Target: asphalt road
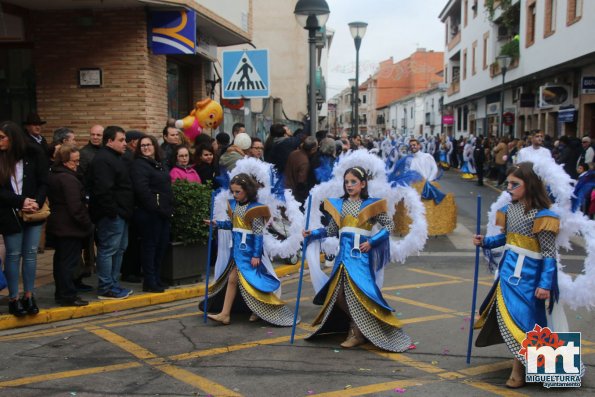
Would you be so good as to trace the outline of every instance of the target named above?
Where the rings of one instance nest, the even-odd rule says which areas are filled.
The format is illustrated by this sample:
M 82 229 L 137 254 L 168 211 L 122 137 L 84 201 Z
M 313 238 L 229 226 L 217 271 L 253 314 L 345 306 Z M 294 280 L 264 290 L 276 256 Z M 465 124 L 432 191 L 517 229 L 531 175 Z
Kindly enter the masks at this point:
M 297 328 L 295 344 L 289 344 L 291 329 L 271 327 L 261 322 L 250 323 L 246 316 L 233 316 L 231 325 L 204 324 L 197 310 L 197 300 L 189 300 L 84 319 L 2 332 L 0 338 L 0 396 L 96 396 L 100 395 L 163 396 L 305 396 L 309 395 L 342 396 L 368 395 L 373 396 L 475 396 L 479 395 L 534 396 L 561 394 L 572 396 L 592 395 L 595 379 L 593 372 L 595 332 L 589 325 L 594 323 L 593 313 L 585 310 L 567 312 L 571 331 L 582 331 L 582 352 L 587 371 L 580 390 L 545 389 L 537 384 L 513 391 L 503 387 L 511 366 L 511 355 L 503 344 L 474 350 L 470 366 L 465 363 L 472 291 L 474 251 L 469 239 L 475 227 L 476 194 L 481 192 L 484 202 L 484 214 L 499 193 L 490 187 L 479 188 L 469 181 L 463 181 L 452 171 L 442 177 L 443 190 L 455 193 L 459 212 L 459 223 L 456 231 L 450 236 L 430 238 L 422 255 L 409 258 L 405 264 L 392 264 L 385 272 L 384 294 L 414 342 L 414 348 L 403 354 L 384 353 L 368 345 L 353 349 L 340 349 L 341 336 L 332 336 L 310 341 L 303 340 L 319 308 L 312 304 L 313 290 L 306 275 L 300 309 L 304 322 Z M 296 275 L 283 279 L 283 298 L 294 306 L 298 281 Z M 564 253 L 571 272 L 579 272 L 584 251 L 578 246 L 575 251 Z M 481 264 L 478 305 L 487 292 L 493 278 Z

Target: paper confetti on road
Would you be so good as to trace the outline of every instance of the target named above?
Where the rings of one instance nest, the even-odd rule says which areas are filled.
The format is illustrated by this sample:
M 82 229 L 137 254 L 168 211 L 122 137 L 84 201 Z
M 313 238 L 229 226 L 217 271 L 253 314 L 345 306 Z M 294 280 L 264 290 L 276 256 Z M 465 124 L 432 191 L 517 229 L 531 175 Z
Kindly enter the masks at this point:
M 402 394 L 406 392 L 406 389 L 400 388 L 396 388 L 393 390 L 397 393 Z

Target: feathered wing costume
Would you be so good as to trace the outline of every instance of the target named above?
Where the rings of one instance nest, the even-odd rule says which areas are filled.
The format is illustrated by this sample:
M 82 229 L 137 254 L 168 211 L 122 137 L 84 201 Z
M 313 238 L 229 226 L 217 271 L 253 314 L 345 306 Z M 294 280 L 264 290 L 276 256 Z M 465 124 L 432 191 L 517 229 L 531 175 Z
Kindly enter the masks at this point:
M 443 193 L 437 180 L 441 177 L 443 171 L 438 172 L 438 168 L 433 157 L 429 154 L 418 152 L 402 158 L 393 168 L 387 168 L 388 179 L 390 183 L 401 185 L 410 185 L 420 194 L 425 208 L 429 235 L 446 235 L 455 229 L 457 221 L 457 208 L 453 193 Z M 396 232 L 400 234 L 406 234 L 413 220 L 406 214 L 406 210 L 403 204 L 399 204 L 394 219 Z
M 546 326 L 557 332 L 568 332 L 568 325 L 563 308 L 563 302 L 573 308 L 584 307 L 591 308 L 595 306 L 595 266 L 593 252 L 595 245 L 595 223 L 579 213 L 571 212 L 572 181 L 562 168 L 550 158 L 531 158 L 534 171 L 543 181 L 555 200 L 550 209 L 525 211 L 523 204 L 511 202 L 510 195 L 504 192 L 492 206 L 488 215 L 488 229 L 484 242 L 488 259 L 493 259 L 489 252 L 493 248 L 504 247 L 494 284 L 480 309 L 480 318 L 474 327 L 482 329 L 476 341 L 478 347 L 504 342 L 516 358 L 525 364 L 525 357 L 518 353 L 527 332 L 533 330 L 535 324 Z M 558 247 L 570 248 L 570 236 L 581 233 L 586 239 L 587 254 L 584 272 L 574 280 L 562 270 Z M 550 301 L 546 308 L 545 300 L 538 300 L 534 294 L 537 287 L 550 290 Z
M 313 324 L 319 326 L 307 339 L 313 338 L 321 334 L 347 331 L 352 320 L 367 339 L 375 345 L 387 351 L 404 351 L 410 346 L 411 340 L 402 330 L 399 322 L 380 291 L 383 283 L 385 265 L 390 261 L 403 261 L 408 255 L 421 251 L 427 239 L 427 226 L 424 215 L 424 208 L 417 193 L 410 187 L 391 188 L 387 181 L 383 161 L 364 150 L 359 150 L 341 157 L 333 170 L 334 179 L 316 186 L 311 190 L 312 200 L 311 215 L 313 234 L 306 253 L 312 281 L 316 294 L 314 302 L 323 306 Z M 371 198 L 356 203 L 338 198 L 325 199 L 330 196 L 343 196 L 343 175 L 346 170 L 357 165 L 367 170 L 369 176 L 368 189 Z M 416 220 L 409 235 L 399 241 L 390 238 L 395 202 L 405 199 L 407 205 Z M 329 278 L 320 268 L 319 254 L 321 249 L 327 253 L 336 254 L 335 263 Z M 320 206 L 321 202 L 330 218 L 329 226 L 322 229 Z M 369 241 L 373 249 L 368 253 L 359 252 L 359 244 Z M 337 300 L 344 297 L 349 311 L 349 315 L 339 309 Z
M 215 268 L 215 281 L 209 288 L 208 312 L 221 310 L 223 303 L 229 272 L 235 265 L 238 271 L 241 300 L 236 298 L 232 311 L 236 312 L 250 310 L 267 322 L 279 326 L 291 326 L 293 322 L 293 314 L 281 299 L 281 283 L 275 272 L 270 258 L 274 256 L 295 254 L 300 248 L 301 234 L 303 227 L 303 217 L 299 209 L 299 205 L 288 190 L 281 192 L 274 192 L 275 178 L 272 165 L 253 158 L 247 158 L 238 161 L 230 176 L 231 178 L 240 173 L 252 175 L 261 186 L 258 192 L 257 202 L 252 202 L 242 206 L 235 202 L 228 190 L 222 191 L 216 196 L 214 215 L 218 225 L 218 252 Z M 282 209 L 291 221 L 288 239 L 280 241 L 267 231 L 266 225 L 271 217 L 281 217 Z M 261 264 L 255 268 L 250 265 L 251 257 L 261 257 Z M 204 301 L 198 306 L 203 310 Z

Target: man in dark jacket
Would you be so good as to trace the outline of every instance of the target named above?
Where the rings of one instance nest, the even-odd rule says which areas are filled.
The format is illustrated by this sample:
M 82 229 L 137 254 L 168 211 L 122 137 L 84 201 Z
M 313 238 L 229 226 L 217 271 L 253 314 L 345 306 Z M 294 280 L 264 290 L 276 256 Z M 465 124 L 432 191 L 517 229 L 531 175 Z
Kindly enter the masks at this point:
M 88 168 L 97 153 L 100 149 L 102 145 L 102 141 L 104 128 L 99 125 L 94 125 L 90 130 L 90 138 L 88 144 L 83 147 L 80 151 L 80 164 L 77 170 L 83 175 L 85 175 Z
M 302 129 L 298 129 L 294 135 L 289 128 L 282 124 L 273 124 L 270 128 L 270 134 L 265 145 L 265 150 L 264 157 L 265 161 L 274 164 L 279 173 L 284 173 L 287 160 L 291 152 L 297 149 L 300 145 L 302 143 L 303 137 L 308 135 Z
M 42 120 L 37 113 L 29 113 L 23 124 L 26 131 L 25 135 L 27 139 L 27 142 L 32 143 L 41 148 L 45 158 L 46 164 L 47 162 L 49 166 L 49 161 L 50 149 L 48 144 L 45 138 L 41 135 L 42 129 L 42 125 L 46 124 L 46 121 Z
M 287 188 L 291 189 L 296 200 L 303 204 L 308 196 L 309 191 L 313 184 L 310 168 L 310 158 L 318 151 L 318 144 L 315 137 L 307 137 L 301 147 L 295 150 L 289 155 L 285 169 L 285 183 Z
M 104 131 L 103 141 L 104 145 L 96 155 L 89 169 L 90 177 L 90 210 L 92 218 L 96 225 L 97 253 L 98 299 L 123 299 L 129 296 L 133 291 L 120 287 L 119 279 L 123 255 L 127 247 L 128 223 L 132 216 L 134 208 L 134 196 L 128 167 L 122 158 L 126 147 L 125 132 L 121 127 L 109 126 Z

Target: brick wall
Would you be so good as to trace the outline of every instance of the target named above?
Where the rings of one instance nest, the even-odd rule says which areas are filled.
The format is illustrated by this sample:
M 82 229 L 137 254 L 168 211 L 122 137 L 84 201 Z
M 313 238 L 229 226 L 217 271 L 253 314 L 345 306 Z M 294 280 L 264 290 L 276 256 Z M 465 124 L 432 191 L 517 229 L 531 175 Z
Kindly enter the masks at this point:
M 120 9 L 107 11 L 35 12 L 31 14 L 31 24 L 34 47 L 33 56 L 36 73 L 37 107 L 39 113 L 48 123 L 44 128 L 44 134 L 50 136 L 55 128 L 66 125 L 74 129 L 80 142 L 86 141 L 89 128 L 94 124 L 119 125 L 126 129 L 137 129 L 153 133 L 160 133 L 167 119 L 167 103 L 166 56 L 151 55 L 147 47 L 146 15 L 143 9 Z M 101 88 L 78 88 L 78 69 L 96 67 L 103 69 L 103 84 Z M 87 27 L 82 26 L 81 17 L 92 18 L 93 24 Z

